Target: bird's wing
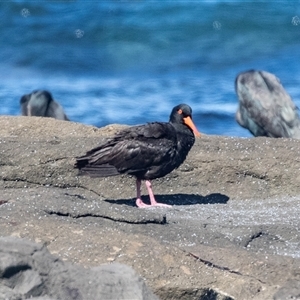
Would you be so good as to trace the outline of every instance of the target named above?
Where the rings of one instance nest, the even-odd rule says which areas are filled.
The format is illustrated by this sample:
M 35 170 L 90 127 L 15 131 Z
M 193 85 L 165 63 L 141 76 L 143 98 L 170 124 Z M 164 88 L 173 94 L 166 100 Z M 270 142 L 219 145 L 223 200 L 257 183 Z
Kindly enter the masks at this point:
M 90 151 L 84 156 L 80 158 L 77 158 L 77 167 L 89 168 L 100 169 L 105 166 L 107 173 L 107 165 L 113 166 L 119 173 L 132 173 L 145 171 L 154 166 L 158 166 L 168 160 L 174 155 L 176 151 L 177 139 L 175 129 L 168 123 L 148 123 L 147 125 L 135 126 L 123 130 L 114 137 Z
M 120 172 L 131 173 L 148 169 L 152 166 L 157 166 L 170 159 L 171 156 L 174 155 L 175 148 L 177 144 L 177 139 L 175 129 L 168 123 L 157 123 L 149 123 L 145 125 L 135 126 L 125 130 L 115 137 L 116 139 L 120 139 L 111 150 L 109 156 L 110 164 L 114 165 L 118 170 Z
M 164 144 L 159 143 L 151 142 L 146 143 L 141 141 L 125 141 L 118 144 L 112 151 L 110 155 L 110 163 L 116 167 L 119 172 L 124 173 L 133 173 L 137 172 L 146 171 L 150 169 L 151 167 L 158 166 L 170 160 L 170 158 L 175 154 L 174 145 L 167 140 L 162 143 Z

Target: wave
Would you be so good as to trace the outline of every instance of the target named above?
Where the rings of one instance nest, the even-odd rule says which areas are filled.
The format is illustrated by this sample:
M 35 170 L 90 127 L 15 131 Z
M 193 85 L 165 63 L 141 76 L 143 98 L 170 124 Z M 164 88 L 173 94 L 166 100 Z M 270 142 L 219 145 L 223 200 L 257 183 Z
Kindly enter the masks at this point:
M 1 103 L 0 114 L 19 115 L 19 100 L 22 95 L 36 89 L 48 89 L 63 106 L 72 120 L 101 127 L 110 123 L 137 124 L 156 120 L 167 121 L 172 107 L 180 103 L 188 103 L 193 109 L 196 124 L 203 133 L 248 136 L 247 132 L 236 124 L 234 118 L 237 102 L 234 87 L 234 81 L 237 74 L 248 69 L 263 69 L 277 75 L 298 106 L 300 106 L 300 7 L 296 2 L 238 1 L 203 1 L 199 2 L 167 1 L 84 1 L 58 1 L 54 2 L 22 1 L 1 1 L 0 6 L 0 57 L 0 72 L 4 75 L 0 84 Z
M 297 22 L 292 23 L 293 19 L 300 13 L 295 4 L 278 2 L 236 2 L 218 1 L 198 3 L 194 2 L 147 2 L 139 4 L 128 1 L 123 3 L 111 1 L 103 2 L 72 2 L 62 2 L 46 3 L 19 1 L 19 2 L 1 2 L 1 27 L 2 45 L 0 53 L 4 61 L 19 67 L 33 67 L 47 72 L 93 74 L 111 74 L 115 72 L 154 72 L 158 73 L 203 68 L 218 68 L 240 63 L 246 60 L 252 60 L 259 56 L 267 57 L 287 47 L 299 44 L 300 30 Z

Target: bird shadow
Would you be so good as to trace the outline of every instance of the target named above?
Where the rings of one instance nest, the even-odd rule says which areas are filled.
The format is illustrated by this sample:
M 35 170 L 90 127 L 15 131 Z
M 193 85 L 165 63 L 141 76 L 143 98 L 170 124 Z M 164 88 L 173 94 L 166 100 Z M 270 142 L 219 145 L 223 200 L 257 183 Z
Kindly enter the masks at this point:
M 181 206 L 185 205 L 206 204 L 226 204 L 230 198 L 226 195 L 218 193 L 212 193 L 212 194 L 205 196 L 198 195 L 194 194 L 183 194 L 163 195 L 159 194 L 155 195 L 156 202 L 164 203 L 170 205 L 176 205 Z M 136 199 L 120 199 L 116 200 L 106 199 L 105 201 L 113 204 L 126 205 L 136 207 Z M 142 196 L 142 200 L 146 203 L 149 203 L 149 196 Z

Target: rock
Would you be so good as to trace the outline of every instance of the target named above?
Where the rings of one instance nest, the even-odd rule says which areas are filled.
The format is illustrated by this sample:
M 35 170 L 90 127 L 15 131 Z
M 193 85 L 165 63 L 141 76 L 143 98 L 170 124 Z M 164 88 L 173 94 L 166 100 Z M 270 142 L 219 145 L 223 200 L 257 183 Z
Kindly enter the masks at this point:
M 217 136 L 204 136 L 197 140 L 184 164 L 164 178 L 153 181 L 153 188 L 158 201 L 174 205 L 171 209 L 156 208 L 152 209 L 139 209 L 135 207 L 135 180 L 127 176 L 103 178 L 91 178 L 77 175 L 77 170 L 73 168 L 75 157 L 81 155 L 118 130 L 120 126 L 110 126 L 99 129 L 91 126 L 45 118 L 0 117 L 0 216 L 1 236 L 21 237 L 46 245 L 50 252 L 61 260 L 91 268 L 110 262 L 128 265 L 144 278 L 146 283 L 160 299 L 271 299 L 290 282 L 299 282 L 300 206 L 300 159 L 300 140 L 289 139 L 253 138 L 247 139 Z M 38 278 L 31 277 L 29 282 L 32 290 L 38 289 Z
M 298 113 L 298 109 L 291 97 L 285 90 L 280 81 L 274 74 L 260 70 L 248 70 L 237 75 L 235 82 L 235 89 L 238 97 L 239 103 L 236 115 L 236 121 L 243 127 L 247 129 L 255 136 L 265 136 L 277 138 L 281 137 L 292 138 L 300 138 L 300 119 Z
M 292 299 L 297 300 L 295 299 L 300 299 L 300 281 L 298 280 L 290 280 L 286 282 L 286 284 L 278 290 L 274 296 L 273 300 L 287 300 Z
M 157 299 L 147 287 L 142 279 L 129 267 L 125 265 L 116 263 L 104 265 L 88 269 L 63 262 L 52 255 L 48 251 L 44 246 L 22 239 L 11 237 L 2 237 L 0 240 L 0 294 L 3 299 L 25 299 L 30 298 L 43 300 L 52 299 L 134 299 L 152 300 Z

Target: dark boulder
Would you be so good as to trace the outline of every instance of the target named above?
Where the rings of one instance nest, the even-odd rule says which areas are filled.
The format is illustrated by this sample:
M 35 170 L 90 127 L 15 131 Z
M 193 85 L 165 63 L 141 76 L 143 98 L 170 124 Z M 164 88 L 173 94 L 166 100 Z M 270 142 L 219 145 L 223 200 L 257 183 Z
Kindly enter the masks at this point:
M 72 299 L 76 300 L 93 299 L 130 299 L 153 300 L 157 298 L 146 286 L 142 278 L 137 275 L 133 269 L 125 265 L 117 263 L 108 264 L 88 269 L 65 262 L 50 254 L 46 247 L 26 240 L 13 237 L 2 237 L 0 240 L 0 298 L 13 300 L 30 298 L 42 300 L 53 299 Z

